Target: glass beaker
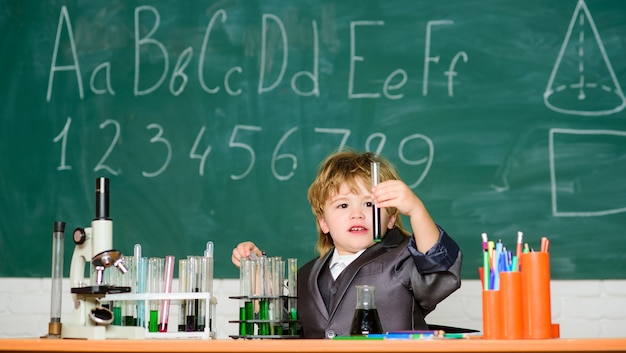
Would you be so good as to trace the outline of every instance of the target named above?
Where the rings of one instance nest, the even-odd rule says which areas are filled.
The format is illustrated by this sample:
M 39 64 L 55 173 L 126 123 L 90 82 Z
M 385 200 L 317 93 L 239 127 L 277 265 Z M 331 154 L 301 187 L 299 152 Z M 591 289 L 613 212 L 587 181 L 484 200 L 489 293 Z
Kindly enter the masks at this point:
M 357 302 L 350 332 L 351 335 L 365 335 L 375 333 L 383 333 L 382 326 L 379 318 L 375 301 L 375 286 L 367 285 L 356 285 L 357 295 Z

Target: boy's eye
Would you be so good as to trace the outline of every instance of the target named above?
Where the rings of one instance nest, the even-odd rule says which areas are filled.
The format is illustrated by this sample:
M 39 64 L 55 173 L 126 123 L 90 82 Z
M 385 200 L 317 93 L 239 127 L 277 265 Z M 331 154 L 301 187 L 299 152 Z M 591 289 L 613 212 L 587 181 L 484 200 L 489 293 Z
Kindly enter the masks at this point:
M 370 201 L 369 201 L 367 202 L 366 203 L 366 207 L 373 207 L 374 205 L 374 203 Z
M 342 203 L 338 205 L 338 208 L 342 208 L 343 209 L 347 208 L 348 205 L 346 203 Z

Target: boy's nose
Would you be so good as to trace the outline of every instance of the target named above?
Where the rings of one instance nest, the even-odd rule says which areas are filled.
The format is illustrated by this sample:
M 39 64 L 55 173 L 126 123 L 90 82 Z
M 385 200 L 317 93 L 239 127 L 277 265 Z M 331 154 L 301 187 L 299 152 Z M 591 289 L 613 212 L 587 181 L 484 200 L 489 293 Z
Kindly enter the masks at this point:
M 364 211 L 356 210 L 351 213 L 351 219 L 364 219 L 365 217 Z

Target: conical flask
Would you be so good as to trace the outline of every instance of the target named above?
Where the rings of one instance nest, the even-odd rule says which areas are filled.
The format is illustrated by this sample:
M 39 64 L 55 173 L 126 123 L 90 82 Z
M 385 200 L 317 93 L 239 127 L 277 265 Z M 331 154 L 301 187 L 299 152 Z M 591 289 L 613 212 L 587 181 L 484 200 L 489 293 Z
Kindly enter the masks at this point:
M 375 300 L 375 286 L 367 285 L 356 285 L 357 295 L 357 302 L 353 319 L 350 332 L 351 335 L 365 335 L 375 333 L 383 333 L 382 326 L 379 318 Z

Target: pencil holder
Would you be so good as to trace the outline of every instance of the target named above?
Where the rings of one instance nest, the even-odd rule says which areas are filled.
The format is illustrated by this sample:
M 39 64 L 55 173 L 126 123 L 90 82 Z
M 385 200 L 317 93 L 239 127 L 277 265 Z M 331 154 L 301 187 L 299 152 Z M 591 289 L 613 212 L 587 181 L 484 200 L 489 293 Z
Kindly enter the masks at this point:
M 503 316 L 501 310 L 501 292 L 498 290 L 482 290 L 482 302 L 483 324 L 483 338 L 488 339 L 503 339 Z
M 503 318 L 502 333 L 504 339 L 521 339 L 523 335 L 522 294 L 521 273 L 516 271 L 517 272 L 500 272 L 501 311 Z
M 532 339 L 546 339 L 552 337 L 551 306 L 550 283 L 550 274 L 549 253 L 545 252 L 533 252 L 521 254 L 522 264 L 522 288 L 523 338 Z

